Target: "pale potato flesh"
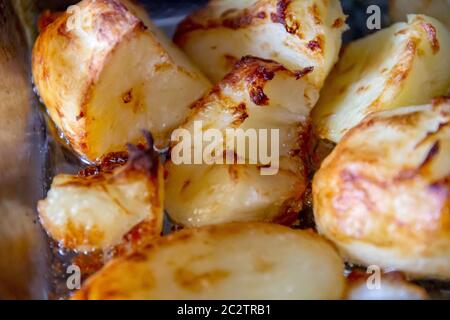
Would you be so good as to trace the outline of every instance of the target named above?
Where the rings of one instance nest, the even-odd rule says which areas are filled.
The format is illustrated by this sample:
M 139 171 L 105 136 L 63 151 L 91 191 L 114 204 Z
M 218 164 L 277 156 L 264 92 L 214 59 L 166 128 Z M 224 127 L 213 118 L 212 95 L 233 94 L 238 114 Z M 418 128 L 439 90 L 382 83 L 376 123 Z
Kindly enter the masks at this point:
M 349 131 L 322 165 L 314 177 L 313 186 L 314 215 L 319 232 L 334 242 L 345 258 L 351 262 L 364 265 L 376 265 L 387 270 L 399 270 L 415 278 L 450 279 L 450 219 L 449 215 L 450 169 L 450 101 L 448 96 L 434 100 L 432 105 L 407 107 L 376 113 L 366 119 L 359 125 Z
M 289 212 L 281 213 L 280 209 L 291 209 L 294 214 L 300 211 L 302 206 L 300 198 L 297 205 L 294 198 L 292 204 L 287 201 L 297 193 L 303 191 L 305 181 L 299 179 L 291 172 L 281 172 L 274 176 L 262 176 L 258 167 L 247 165 L 213 165 L 176 165 L 169 163 L 167 167 L 170 177 L 167 183 L 166 192 L 167 196 L 166 207 L 172 220 L 188 227 L 222 223 L 232 221 L 271 221 L 277 218 L 282 219 L 283 215 Z
M 71 144 L 72 148 L 81 156 L 90 161 L 94 161 L 111 152 L 124 151 L 126 143 L 139 143 L 141 129 L 151 130 L 160 145 L 167 143 L 169 132 L 183 121 L 188 112 L 189 106 L 209 89 L 210 84 L 188 60 L 151 22 L 143 10 L 127 1 L 112 0 L 98 1 L 84 0 L 61 15 L 43 30 L 36 42 L 33 52 L 33 77 L 39 93 L 52 119 Z
M 159 236 L 162 230 L 163 214 L 163 170 L 162 165 L 156 163 L 157 169 L 153 172 L 147 172 L 134 168 L 132 163 L 128 163 L 125 167 L 116 168 L 111 172 L 104 172 L 91 176 L 76 176 L 64 174 L 57 175 L 54 180 L 45 200 L 39 201 L 38 208 L 41 223 L 50 236 L 64 248 L 84 252 L 96 250 L 106 251 L 120 245 L 127 245 L 131 248 L 146 244 L 154 238 Z M 127 243 L 127 235 L 133 231 L 141 236 L 131 238 L 132 243 Z
M 372 112 L 396 108 L 402 106 L 415 105 L 427 103 L 433 97 L 445 94 L 450 86 L 450 32 L 436 19 L 420 15 L 409 15 L 407 23 L 397 23 L 388 28 L 349 44 L 344 50 L 342 56 L 334 69 L 331 73 L 321 93 L 321 97 L 312 114 L 313 122 L 320 137 L 337 143 L 349 129 L 356 125 L 366 116 Z
M 339 1 L 297 0 L 292 1 L 278 0 L 241 1 L 233 0 L 212 0 L 204 7 L 190 15 L 178 27 L 174 40 L 213 82 L 220 81 L 232 68 L 235 62 L 245 55 L 251 55 L 276 61 L 282 64 L 292 71 L 312 66 L 316 71 L 307 76 L 313 84 L 320 88 L 329 72 L 337 60 L 341 44 L 341 36 L 346 27 L 345 18 Z
M 261 162 L 249 154 L 249 143 L 245 154 L 238 150 L 234 150 L 236 158 L 242 160 L 246 164 L 227 164 L 220 154 L 217 159 L 222 160 L 224 164 L 181 164 L 170 161 L 166 164 L 166 192 L 165 207 L 173 221 L 182 225 L 191 227 L 209 224 L 237 221 L 287 221 L 295 220 L 302 206 L 303 196 L 307 182 L 307 149 L 309 134 L 309 113 L 318 97 L 318 93 L 314 86 L 303 80 L 277 63 L 252 57 L 245 57 L 234 70 L 207 95 L 194 106 L 191 114 L 181 128 L 187 130 L 193 138 L 189 147 L 194 152 L 194 140 L 197 136 L 194 127 L 195 122 L 202 121 L 203 127 L 219 129 L 222 133 L 223 139 L 218 142 L 224 146 L 224 156 L 233 150 L 227 148 L 226 128 L 279 130 L 279 171 L 274 175 L 261 175 Z M 252 77 L 261 77 L 263 91 L 268 100 L 266 104 L 251 95 L 256 84 L 252 84 Z M 180 143 L 175 142 L 170 153 L 173 157 Z M 270 154 L 274 151 L 268 142 L 268 148 Z M 270 80 L 262 80 L 264 73 Z M 208 143 L 205 142 L 202 151 L 204 152 Z
M 312 232 L 296 230 L 274 224 L 252 223 L 235 223 L 184 230 L 162 238 L 154 245 L 130 255 L 112 261 L 85 283 L 80 291 L 74 294 L 74 299 L 246 299 L 339 299 L 344 295 L 345 281 L 343 274 L 343 263 L 331 245 Z
M 184 121 L 189 109 L 187 108 L 205 88 L 205 83 L 198 78 L 195 80 L 192 75 L 170 61 L 169 57 L 161 56 L 161 47 L 149 45 L 149 37 L 147 33 L 142 34 L 130 40 L 125 39 L 115 48 L 114 55 L 110 57 L 109 63 L 105 66 L 95 88 L 92 92 L 86 115 L 86 125 L 90 130 L 87 134 L 86 141 L 92 152 L 101 155 L 122 150 L 126 142 L 137 142 L 142 129 L 148 129 L 153 132 L 156 140 L 161 147 L 165 145 L 171 130 Z M 126 81 L 117 81 L 123 77 Z M 122 63 L 129 60 L 127 64 Z

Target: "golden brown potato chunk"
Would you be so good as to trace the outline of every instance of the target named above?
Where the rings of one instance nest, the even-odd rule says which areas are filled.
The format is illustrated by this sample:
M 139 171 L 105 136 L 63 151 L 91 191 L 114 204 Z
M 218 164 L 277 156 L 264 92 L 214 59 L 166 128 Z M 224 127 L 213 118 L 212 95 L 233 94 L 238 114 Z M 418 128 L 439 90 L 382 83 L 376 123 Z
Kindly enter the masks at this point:
M 43 30 L 34 46 L 32 63 L 34 80 L 39 93 L 52 119 L 70 142 L 73 149 L 80 155 L 90 161 L 94 161 L 111 152 L 123 151 L 127 142 L 140 143 L 140 130 L 146 129 L 151 131 L 159 144 L 164 144 L 171 130 L 179 125 L 186 117 L 189 105 L 203 95 L 209 88 L 209 82 L 194 68 L 183 54 L 155 28 L 143 10 L 127 1 L 109 0 L 98 1 L 84 0 L 71 7 Z
M 366 265 L 377 265 L 387 270 L 397 269 L 417 278 L 429 278 L 450 279 L 450 97 L 435 99 L 431 105 L 405 107 L 373 114 L 346 134 L 333 152 L 324 162 L 314 178 L 313 185 L 314 212 L 319 231 L 336 244 L 342 253 L 349 261 Z
M 172 159 L 167 163 L 166 192 L 165 206 L 171 218 L 176 222 L 185 226 L 197 226 L 235 221 L 273 221 L 288 223 L 295 219 L 302 206 L 303 196 L 307 183 L 307 158 L 309 131 L 309 113 L 318 97 L 318 93 L 314 86 L 301 78 L 301 74 L 295 74 L 277 63 L 252 57 L 244 57 L 224 79 L 213 88 L 211 92 L 195 104 L 191 114 L 181 128 L 194 138 L 186 144 L 193 157 L 183 162 L 174 160 L 174 156 L 182 153 L 177 149 L 187 143 L 184 139 L 174 135 L 171 155 Z M 203 133 L 212 128 L 219 131 L 220 138 L 208 140 L 197 133 L 196 126 L 200 122 L 203 128 Z M 228 129 L 241 129 L 245 134 L 254 132 L 258 140 L 253 143 L 242 134 L 237 138 L 227 135 Z M 196 149 L 195 138 L 203 139 L 203 144 L 200 148 L 200 155 L 206 155 L 199 164 L 194 164 Z M 261 156 L 250 151 L 258 148 L 258 152 L 265 149 L 273 162 L 264 162 Z M 237 147 L 239 139 L 249 148 L 242 150 Z M 208 153 L 212 146 L 220 146 L 218 151 Z M 273 131 L 278 131 L 277 136 L 272 136 Z M 265 143 L 261 137 L 268 137 Z
M 401 106 L 416 105 L 428 103 L 433 97 L 445 94 L 450 85 L 450 34 L 443 24 L 435 19 L 420 15 L 410 15 L 407 22 L 397 23 L 392 26 L 349 44 L 344 50 L 341 58 L 327 80 L 318 103 L 312 112 L 313 121 L 319 136 L 337 143 L 348 130 L 359 123 L 366 116 L 372 112 L 396 108 Z
M 154 238 L 159 236 L 162 230 L 163 214 L 163 169 L 157 154 L 152 150 L 153 144 L 146 150 L 141 150 L 134 148 L 126 165 L 88 176 L 76 176 L 64 174 L 57 175 L 54 180 L 45 200 L 39 201 L 38 206 L 39 215 L 41 222 L 48 234 L 64 248 L 85 252 L 95 250 L 105 251 L 120 246 L 124 249 L 138 247 L 146 244 Z
M 316 0 L 246 0 L 212 0 L 204 7 L 187 17 L 178 27 L 174 40 L 212 81 L 216 82 L 221 80 L 232 68 L 235 62 L 245 55 L 251 55 L 276 61 L 282 64 L 294 72 L 313 65 L 315 72 L 307 76 L 319 89 L 337 59 L 341 44 L 341 36 L 346 27 L 344 16 L 339 0 L 320 1 Z
M 187 229 L 162 238 L 155 244 L 133 254 L 114 260 L 99 272 L 90 278 L 74 296 L 75 299 L 251 299 L 339 299 L 344 295 L 345 281 L 343 274 L 343 263 L 331 245 L 312 232 L 296 230 L 274 224 L 252 223 L 234 223 L 195 229 Z

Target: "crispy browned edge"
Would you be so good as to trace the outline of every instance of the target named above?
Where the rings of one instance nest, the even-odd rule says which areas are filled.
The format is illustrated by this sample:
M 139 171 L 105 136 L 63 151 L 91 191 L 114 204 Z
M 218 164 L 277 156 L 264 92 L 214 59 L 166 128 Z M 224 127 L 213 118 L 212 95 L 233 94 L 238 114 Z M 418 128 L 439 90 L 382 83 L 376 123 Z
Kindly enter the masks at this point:
M 189 33 L 198 30 L 206 30 L 220 27 L 235 30 L 264 23 L 268 20 L 273 23 L 277 23 L 282 24 L 287 32 L 302 39 L 304 38 L 298 22 L 290 20 L 288 16 L 289 6 L 293 0 L 278 0 L 276 1 L 260 1 L 243 10 L 231 9 L 224 11 L 218 19 L 208 19 L 207 13 L 209 9 L 207 5 L 191 14 L 178 25 L 173 38 L 174 42 L 181 47 L 183 47 Z M 307 47 L 312 51 L 322 51 L 324 47 L 324 38 L 320 36 L 315 39 L 308 42 Z M 313 17 L 316 25 L 322 24 L 317 5 L 313 4 L 308 10 Z M 342 18 L 337 18 L 332 25 L 333 28 L 341 28 L 345 22 Z

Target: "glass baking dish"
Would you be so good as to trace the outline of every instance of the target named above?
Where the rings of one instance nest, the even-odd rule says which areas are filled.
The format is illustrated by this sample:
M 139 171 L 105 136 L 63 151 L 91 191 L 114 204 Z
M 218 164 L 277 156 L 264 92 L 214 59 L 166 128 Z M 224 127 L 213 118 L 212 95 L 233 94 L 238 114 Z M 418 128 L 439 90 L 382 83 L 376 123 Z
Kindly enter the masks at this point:
M 71 254 L 59 249 L 46 235 L 38 222 L 35 209 L 37 200 L 42 199 L 45 195 L 55 174 L 62 172 L 69 173 L 77 172 L 86 165 L 59 142 L 59 138 L 34 92 L 30 74 L 30 48 L 36 35 L 36 18 L 43 9 L 61 10 L 78 1 L 44 0 L 24 0 L 13 2 L 9 0 L 0 0 L 0 113 L 0 143 L 2 147 L 0 159 L 0 299 L 55 299 L 66 298 L 69 292 L 65 285 L 67 276 L 65 271 L 72 258 Z M 142 1 L 157 25 L 161 27 L 168 35 L 172 35 L 176 26 L 187 13 L 206 2 L 206 0 L 176 1 L 158 0 Z M 382 19 L 383 26 L 389 24 L 387 13 L 387 0 L 362 1 L 342 0 L 344 11 L 351 14 L 348 22 L 351 28 L 344 36 L 344 42 L 360 37 L 369 32 L 365 27 L 366 9 L 369 4 L 378 4 L 383 12 Z M 431 281 L 422 283 L 434 298 L 449 298 L 450 285 Z

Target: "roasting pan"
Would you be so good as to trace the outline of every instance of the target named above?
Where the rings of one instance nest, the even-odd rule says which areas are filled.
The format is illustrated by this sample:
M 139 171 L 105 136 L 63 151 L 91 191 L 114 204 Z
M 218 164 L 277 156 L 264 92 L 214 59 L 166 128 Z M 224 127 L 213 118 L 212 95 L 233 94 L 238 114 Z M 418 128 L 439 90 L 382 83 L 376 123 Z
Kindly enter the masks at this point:
M 0 299 L 59 299 L 67 297 L 65 265 L 70 261 L 70 254 L 61 251 L 48 238 L 37 220 L 36 202 L 44 197 L 54 175 L 61 172 L 71 173 L 78 171 L 85 165 L 57 142 L 58 138 L 48 120 L 43 108 L 33 90 L 30 68 L 30 49 L 36 35 L 35 22 L 40 11 L 44 9 L 61 10 L 78 1 L 58 0 L 0 0 L 0 192 Z M 176 25 L 188 12 L 207 1 L 203 0 L 184 1 L 148 0 L 142 1 L 157 24 L 169 34 L 173 32 Z M 345 41 L 357 38 L 368 32 L 365 26 L 365 10 L 368 4 L 378 4 L 383 12 L 382 24 L 388 24 L 387 12 L 387 0 L 371 1 L 343 0 L 343 7 L 347 14 L 351 13 L 349 23 L 352 28 L 344 36 Z M 420 284 L 425 286 L 434 298 L 450 298 L 448 284 L 424 282 Z

